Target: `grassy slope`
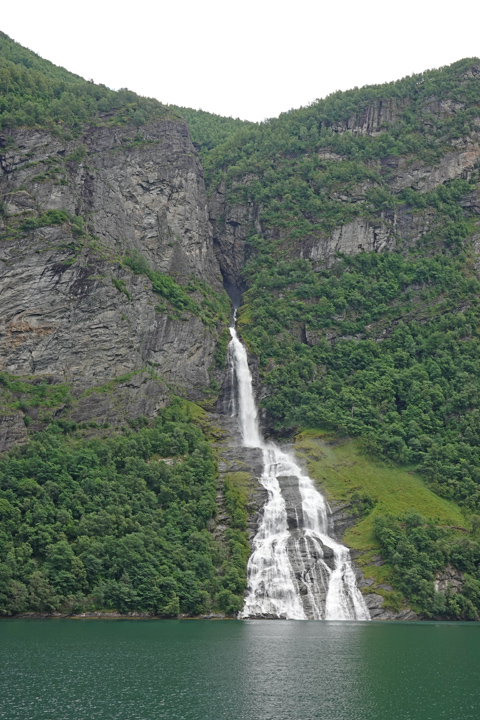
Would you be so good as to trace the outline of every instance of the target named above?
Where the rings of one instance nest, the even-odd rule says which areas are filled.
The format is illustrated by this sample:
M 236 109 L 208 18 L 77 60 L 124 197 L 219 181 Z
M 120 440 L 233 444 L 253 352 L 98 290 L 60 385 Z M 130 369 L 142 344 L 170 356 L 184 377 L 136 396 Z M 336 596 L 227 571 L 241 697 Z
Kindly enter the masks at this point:
M 309 472 L 319 483 L 330 501 L 351 502 L 354 494 L 360 492 L 377 501 L 373 510 L 365 517 L 359 517 L 345 535 L 344 540 L 348 546 L 359 553 L 358 562 L 367 577 L 372 577 L 376 583 L 391 582 L 391 567 L 387 564 L 379 566 L 373 564 L 374 556 L 381 553 L 381 548 L 373 533 L 374 517 L 388 513 L 398 516 L 415 509 L 427 519 L 442 526 L 464 527 L 465 518 L 460 509 L 454 502 L 441 498 L 430 490 L 419 476 L 406 467 L 390 465 L 369 458 L 362 454 L 355 440 L 343 439 L 319 430 L 306 430 L 296 437 L 296 449 L 308 459 Z

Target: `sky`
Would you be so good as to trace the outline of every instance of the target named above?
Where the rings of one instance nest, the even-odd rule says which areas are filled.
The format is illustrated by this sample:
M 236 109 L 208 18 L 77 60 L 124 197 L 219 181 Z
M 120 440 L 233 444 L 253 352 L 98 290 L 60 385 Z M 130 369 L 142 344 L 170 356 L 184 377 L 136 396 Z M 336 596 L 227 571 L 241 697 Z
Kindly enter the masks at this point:
M 88 0 L 70 4 L 62 0 L 23 0 L 19 3 L 4 3 L 0 17 L 0 29 L 16 41 L 58 65 L 114 89 L 124 87 L 166 103 L 206 110 L 222 115 L 257 121 L 277 116 L 284 111 L 306 105 L 335 91 L 370 84 L 386 82 L 448 64 L 465 57 L 480 56 L 480 2 L 461 0 L 447 4 L 432 0 L 406 0 L 402 2 L 345 0 L 341 2 L 302 0 L 181 0 L 132 1 Z

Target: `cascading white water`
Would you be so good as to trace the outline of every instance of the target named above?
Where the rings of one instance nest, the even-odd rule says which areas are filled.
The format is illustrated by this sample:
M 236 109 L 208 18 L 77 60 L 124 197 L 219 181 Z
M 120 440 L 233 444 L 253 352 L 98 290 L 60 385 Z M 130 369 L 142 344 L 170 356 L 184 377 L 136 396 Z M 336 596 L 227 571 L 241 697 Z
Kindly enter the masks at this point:
M 254 548 L 248 563 L 248 594 L 239 618 L 272 617 L 293 619 L 370 620 L 369 613 L 357 587 L 348 549 L 328 535 L 328 515 L 325 500 L 315 487 L 311 478 L 304 473 L 292 455 L 283 451 L 274 442 L 266 442 L 261 436 L 246 351 L 232 325 L 228 357 L 230 368 L 236 378 L 237 400 L 233 397 L 229 405 L 232 415 L 238 416 L 244 447 L 259 448 L 263 451 L 264 470 L 260 481 L 268 493 L 262 520 L 254 540 Z M 231 393 L 235 394 L 235 382 Z

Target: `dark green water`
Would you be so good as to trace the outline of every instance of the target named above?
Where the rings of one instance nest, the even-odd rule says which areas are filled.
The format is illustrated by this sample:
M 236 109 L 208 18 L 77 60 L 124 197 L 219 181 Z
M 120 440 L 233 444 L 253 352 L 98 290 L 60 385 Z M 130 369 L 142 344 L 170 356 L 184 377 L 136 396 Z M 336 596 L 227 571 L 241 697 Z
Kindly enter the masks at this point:
M 480 624 L 300 622 L 290 621 L 35 621 L 0 621 L 0 718 L 8 720 L 352 720 L 478 720 L 480 714 Z

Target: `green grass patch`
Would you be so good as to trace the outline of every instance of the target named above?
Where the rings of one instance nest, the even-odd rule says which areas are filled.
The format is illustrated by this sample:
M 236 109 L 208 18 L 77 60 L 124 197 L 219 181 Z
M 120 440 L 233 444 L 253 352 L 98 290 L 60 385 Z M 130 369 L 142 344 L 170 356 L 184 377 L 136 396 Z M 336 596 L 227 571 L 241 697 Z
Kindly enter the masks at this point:
M 53 408 L 61 404 L 67 403 L 71 403 L 70 386 L 66 384 L 50 384 L 45 379 L 35 378 L 20 378 L 0 372 L 0 390 L 4 401 L 7 406 L 18 409 L 25 410 L 31 407 L 38 407 Z
M 117 290 L 121 292 L 127 296 L 128 300 L 131 300 L 131 295 L 127 288 L 124 280 L 120 280 L 116 278 L 112 278 L 112 283 L 115 287 Z
M 359 564 L 368 577 L 372 576 L 377 584 L 391 581 L 391 573 L 388 564 L 378 567 L 373 564 L 375 556 L 381 553 L 381 547 L 374 535 L 374 517 L 390 514 L 398 516 L 415 509 L 427 520 L 446 527 L 465 527 L 465 518 L 460 509 L 455 503 L 442 498 L 430 490 L 420 476 L 406 467 L 392 466 L 361 455 L 357 441 L 341 438 L 320 430 L 306 430 L 296 437 L 296 449 L 308 459 L 309 474 L 320 484 L 329 501 L 351 502 L 355 495 L 369 496 L 375 503 L 373 509 L 365 516 L 360 516 L 352 527 L 345 533 L 344 540 L 349 547 L 360 552 Z
M 111 392 L 120 384 L 127 382 L 132 379 L 136 375 L 146 371 L 144 370 L 134 371 L 115 378 L 102 385 L 96 386 L 88 389 L 82 393 L 81 397 L 86 397 L 94 393 L 102 394 Z
M 28 231 L 43 227 L 69 222 L 70 218 L 69 214 L 67 212 L 59 210 L 49 210 L 37 218 L 28 218 L 19 225 L 21 231 Z
M 204 409 L 195 403 L 184 399 L 178 399 L 178 402 L 180 402 L 188 419 L 194 422 L 198 422 L 206 418 L 206 413 Z

